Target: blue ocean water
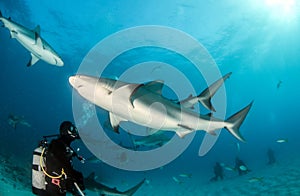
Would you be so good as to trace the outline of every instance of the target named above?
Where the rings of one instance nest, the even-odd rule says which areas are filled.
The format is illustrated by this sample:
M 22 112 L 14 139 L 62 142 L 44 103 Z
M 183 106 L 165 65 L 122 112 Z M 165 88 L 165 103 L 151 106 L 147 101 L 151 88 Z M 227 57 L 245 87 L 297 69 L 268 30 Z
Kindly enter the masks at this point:
M 57 134 L 61 120 L 74 120 L 72 102 L 73 91 L 68 81 L 69 76 L 76 74 L 85 56 L 96 44 L 113 34 L 126 29 L 146 25 L 156 25 L 169 27 L 186 33 L 202 44 L 215 62 L 222 75 L 233 71 L 232 75 L 225 84 L 226 100 L 226 118 L 243 108 L 253 100 L 254 104 L 240 129 L 247 142 L 240 142 L 224 129 L 214 146 L 205 156 L 198 156 L 198 149 L 206 133 L 199 131 L 186 151 L 171 163 L 159 168 L 143 172 L 121 170 L 102 163 L 81 163 L 74 161 L 75 167 L 83 172 L 86 177 L 91 172 L 96 172 L 101 182 L 126 189 L 145 178 L 150 180 L 137 193 L 137 195 L 157 195 L 163 183 L 167 195 L 185 195 L 204 194 L 195 187 L 205 185 L 213 175 L 213 165 L 218 161 L 233 166 L 236 155 L 244 160 L 252 171 L 263 171 L 269 168 L 266 165 L 268 148 L 273 149 L 281 168 L 289 171 L 289 165 L 282 164 L 289 160 L 292 164 L 299 161 L 299 137 L 298 118 L 300 91 L 298 86 L 300 70 L 299 63 L 300 49 L 299 2 L 295 0 L 250 0 L 239 2 L 231 0 L 217 1 L 133 1 L 36 1 L 22 0 L 10 1 L 2 0 L 0 4 L 0 9 L 4 17 L 11 17 L 13 21 L 32 29 L 39 24 L 41 28 L 41 35 L 58 53 L 64 61 L 64 67 L 57 67 L 41 61 L 31 67 L 25 67 L 30 58 L 29 52 L 14 39 L 10 38 L 9 31 L 5 28 L 0 28 L 1 76 L 0 149 L 1 163 L 5 169 L 1 169 L 2 183 L 14 183 L 13 189 L 31 189 L 31 172 L 32 152 L 43 135 Z M 106 76 L 119 76 L 134 65 L 150 61 L 162 62 L 174 65 L 190 80 L 197 93 L 201 92 L 207 85 L 202 77 L 194 73 L 192 66 L 182 55 L 171 52 L 163 48 L 147 47 L 136 50 L 126 51 L 113 60 L 105 71 Z M 8 123 L 9 114 L 21 116 L 32 126 L 18 125 L 15 130 Z M 73 146 L 81 149 L 80 153 L 87 157 L 92 156 L 83 142 L 78 141 Z M 101 123 L 107 122 L 108 116 L 105 111 L 97 109 Z M 225 171 L 228 178 L 237 178 L 236 172 Z M 175 99 L 174 93 L 165 90 L 164 96 Z M 123 133 L 117 140 L 128 142 L 128 136 Z M 192 174 L 192 178 L 179 178 L 179 174 Z M 184 191 L 190 185 L 195 188 L 195 192 Z M 183 180 L 183 185 L 179 185 L 173 177 Z M 118 42 L 110 48 L 116 48 L 123 43 Z M 282 143 L 277 142 L 280 138 L 287 141 Z

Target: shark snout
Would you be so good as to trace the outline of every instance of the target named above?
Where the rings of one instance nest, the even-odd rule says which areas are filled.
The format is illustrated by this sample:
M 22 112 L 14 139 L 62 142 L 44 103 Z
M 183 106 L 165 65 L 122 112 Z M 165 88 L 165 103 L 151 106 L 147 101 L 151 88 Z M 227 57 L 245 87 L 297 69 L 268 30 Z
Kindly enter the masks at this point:
M 72 87 L 75 88 L 76 88 L 76 76 L 70 76 L 69 78 L 69 82 Z
M 63 66 L 64 64 L 63 60 L 60 58 L 59 58 L 55 61 L 57 62 L 56 65 L 59 66 Z

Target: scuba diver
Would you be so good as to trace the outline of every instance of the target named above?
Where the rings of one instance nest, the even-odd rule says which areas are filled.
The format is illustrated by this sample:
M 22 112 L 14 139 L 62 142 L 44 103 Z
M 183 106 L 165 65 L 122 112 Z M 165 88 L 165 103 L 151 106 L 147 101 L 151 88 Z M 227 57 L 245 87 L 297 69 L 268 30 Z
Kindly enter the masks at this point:
M 222 181 L 223 179 L 223 168 L 219 162 L 216 162 L 216 163 L 214 167 L 214 172 L 215 176 L 210 179 L 210 181 L 218 181 L 219 177 Z
M 239 175 L 242 176 L 240 175 L 244 175 L 246 174 L 250 171 L 243 161 L 241 160 L 237 157 L 236 156 L 235 165 L 235 170 L 237 170 Z
M 83 195 L 85 194 L 81 191 L 85 189 L 83 181 L 83 177 L 82 173 L 73 169 L 72 162 L 72 157 L 77 157 L 81 161 L 85 160 L 75 152 L 70 146 L 73 141 L 80 138 L 78 134 L 77 129 L 70 121 L 63 121 L 60 126 L 60 133 L 57 138 L 52 140 L 48 146 L 46 141 L 41 143 L 39 148 L 35 149 L 33 158 L 32 189 L 33 193 L 42 196 L 65 196 L 68 191 L 74 195 Z M 34 168 L 38 163 L 38 167 L 34 169 Z

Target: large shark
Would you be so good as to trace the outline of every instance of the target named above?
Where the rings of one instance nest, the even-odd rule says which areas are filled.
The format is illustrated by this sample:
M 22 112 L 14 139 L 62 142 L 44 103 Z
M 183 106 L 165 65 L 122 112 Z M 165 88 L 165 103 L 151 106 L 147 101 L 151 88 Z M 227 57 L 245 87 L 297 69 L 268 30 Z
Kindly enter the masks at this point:
M 18 40 L 31 54 L 31 58 L 27 65 L 28 67 L 34 64 L 40 59 L 50 64 L 52 64 L 58 66 L 63 66 L 64 64 L 61 58 L 54 50 L 41 36 L 40 30 L 40 26 L 38 24 L 35 29 L 31 30 L 11 20 L 11 18 L 4 18 L 0 10 L 0 20 L 8 30 L 9 28 L 11 38 L 14 38 Z
M 145 179 L 133 187 L 129 189 L 126 191 L 118 191 L 117 188 L 111 188 L 104 185 L 100 183 L 95 180 L 95 173 L 91 173 L 88 177 L 84 179 L 85 187 L 90 190 L 94 191 L 98 193 L 102 196 L 130 196 L 134 194 L 140 187 L 143 183 L 144 183 Z
M 84 75 L 77 75 L 69 77 L 69 82 L 74 89 L 84 98 L 109 112 L 110 122 L 115 131 L 118 131 L 120 121 L 130 121 L 143 126 L 158 130 L 167 131 L 175 131 L 177 135 L 181 138 L 194 131 L 203 130 L 215 136 L 215 131 L 224 128 L 241 141 L 246 141 L 240 133 L 239 129 L 250 109 L 252 105 L 252 102 L 247 106 L 235 114 L 230 117 L 225 121 L 214 117 L 211 114 L 207 115 L 201 115 L 189 109 L 195 104 L 199 102 L 211 111 L 216 111 L 211 103 L 211 98 L 230 75 L 232 73 L 228 73 L 220 79 L 212 84 L 200 94 L 194 97 L 189 97 L 181 102 L 176 102 L 162 96 L 163 81 L 153 81 L 143 84 L 129 83 L 106 78 L 100 78 Z

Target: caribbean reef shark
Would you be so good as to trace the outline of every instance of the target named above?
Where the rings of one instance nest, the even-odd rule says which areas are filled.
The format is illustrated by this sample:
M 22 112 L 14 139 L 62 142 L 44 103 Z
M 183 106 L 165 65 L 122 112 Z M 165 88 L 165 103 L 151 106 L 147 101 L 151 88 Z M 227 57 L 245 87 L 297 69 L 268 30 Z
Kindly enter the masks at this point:
M 146 180 L 144 179 L 139 183 L 133 187 L 124 192 L 116 190 L 118 189 L 116 188 L 111 188 L 104 185 L 100 183 L 95 180 L 95 173 L 93 172 L 86 178 L 84 178 L 85 187 L 90 190 L 98 193 L 102 196 L 130 196 L 134 194 L 140 187 L 144 182 Z
M 240 133 L 239 129 L 250 109 L 252 105 L 252 102 L 247 106 L 224 121 L 214 117 L 210 114 L 206 115 L 199 114 L 191 109 L 193 105 L 199 102 L 205 107 L 213 112 L 215 110 L 211 103 L 211 98 L 217 91 L 224 82 L 232 73 L 228 73 L 220 79 L 212 84 L 197 96 L 189 97 L 182 101 L 176 102 L 167 98 L 162 95 L 162 89 L 164 85 L 162 81 L 151 81 L 145 84 L 129 83 L 117 80 L 106 78 L 101 78 L 84 75 L 77 75 L 69 77 L 69 82 L 74 89 L 84 98 L 109 112 L 110 123 L 117 133 L 120 121 L 130 121 L 135 123 L 152 129 L 166 131 L 175 131 L 178 136 L 182 138 L 186 135 L 194 131 L 203 130 L 215 136 L 215 131 L 224 128 L 228 130 L 231 134 L 241 141 L 246 141 Z
M 40 30 L 40 26 L 38 25 L 35 29 L 31 30 L 11 20 L 11 18 L 4 18 L 0 10 L 0 20 L 4 25 L 10 32 L 11 39 L 12 38 L 14 38 L 18 40 L 31 54 L 31 58 L 27 65 L 28 67 L 33 65 L 34 64 L 40 59 L 50 64 L 58 66 L 63 66 L 64 64 L 61 58 L 60 57 L 54 50 L 41 36 Z

